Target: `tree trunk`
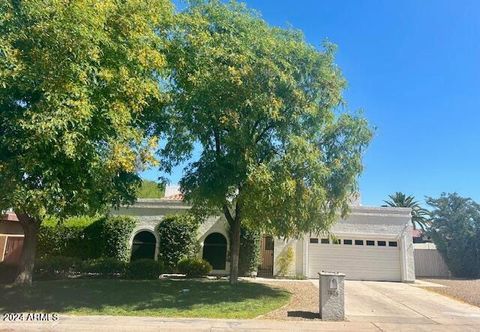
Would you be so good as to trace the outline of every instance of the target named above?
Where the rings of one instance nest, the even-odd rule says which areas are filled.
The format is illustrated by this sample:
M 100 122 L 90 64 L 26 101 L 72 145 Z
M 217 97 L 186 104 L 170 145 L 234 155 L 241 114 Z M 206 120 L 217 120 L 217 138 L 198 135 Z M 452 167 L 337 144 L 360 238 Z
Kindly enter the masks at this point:
M 232 236 L 230 244 L 230 253 L 231 257 L 230 264 L 230 284 L 236 284 L 238 281 L 238 260 L 240 253 L 240 226 L 241 222 L 238 216 L 236 215 L 232 226 Z
M 38 233 L 40 224 L 39 220 L 37 220 L 25 214 L 16 214 L 19 220 L 24 232 L 24 236 L 23 249 L 20 261 L 19 268 L 19 273 L 15 281 L 15 285 L 31 285 L 36 251 Z

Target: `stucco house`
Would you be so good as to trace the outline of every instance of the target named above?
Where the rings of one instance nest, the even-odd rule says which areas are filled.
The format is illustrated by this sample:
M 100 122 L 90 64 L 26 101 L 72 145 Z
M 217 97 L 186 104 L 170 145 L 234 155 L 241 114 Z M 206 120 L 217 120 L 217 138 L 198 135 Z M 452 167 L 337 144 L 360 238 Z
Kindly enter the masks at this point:
M 411 234 L 411 210 L 407 208 L 377 207 L 364 207 L 357 202 L 352 205 L 348 217 L 337 222 L 332 229 L 333 238 L 314 234 L 305 234 L 302 238 L 285 240 L 264 235 L 261 243 L 261 263 L 259 267 L 259 276 L 274 276 L 278 274 L 278 259 L 290 246 L 295 254 L 289 268 L 288 275 L 294 276 L 301 275 L 310 278 L 317 278 L 320 271 L 333 271 L 346 273 L 346 279 L 414 282 L 415 278 L 414 251 Z M 115 214 L 135 216 L 139 222 L 130 239 L 133 254 L 139 250 L 153 258 L 157 257 L 159 240 L 154 229 L 166 215 L 188 211 L 190 207 L 182 201 L 182 196 L 173 189 L 168 188 L 164 199 L 139 199 L 137 203 L 129 207 L 123 207 L 113 212 Z M 198 237 L 202 250 L 197 254 L 211 263 L 215 274 L 228 274 L 230 267 L 228 255 L 229 241 L 227 230 L 227 223 L 223 216 L 211 216 L 201 226 Z

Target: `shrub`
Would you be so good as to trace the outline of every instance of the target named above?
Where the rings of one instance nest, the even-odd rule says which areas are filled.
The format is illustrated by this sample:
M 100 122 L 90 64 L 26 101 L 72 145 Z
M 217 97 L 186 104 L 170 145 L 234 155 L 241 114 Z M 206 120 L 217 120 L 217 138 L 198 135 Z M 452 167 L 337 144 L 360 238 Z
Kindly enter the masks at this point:
M 294 251 L 292 247 L 293 246 L 288 246 L 281 252 L 277 260 L 278 275 L 280 276 L 284 276 L 288 275 L 291 266 L 293 262 L 294 256 Z
M 82 217 L 70 218 L 61 223 L 54 219 L 50 219 L 43 223 L 40 229 L 38 240 L 37 253 L 37 257 L 57 256 L 76 257 L 83 259 L 90 259 L 104 257 L 110 257 L 127 262 L 130 256 L 129 239 L 136 223 L 133 218 L 124 216 L 104 217 Z
M 61 223 L 56 219 L 50 219 L 45 221 L 41 226 L 38 237 L 37 252 L 37 257 L 41 258 L 48 256 L 61 256 L 87 258 L 99 251 L 90 246 L 98 243 L 86 240 L 85 229 L 99 220 L 99 217 L 90 217 L 84 216 L 78 217 L 70 218 Z
M 14 282 L 16 277 L 17 277 L 19 269 L 17 265 L 2 263 L 4 262 L 0 262 L 0 284 L 9 284 Z
M 242 228 L 241 233 L 240 245 L 239 260 L 239 275 L 246 275 L 257 270 L 260 259 L 260 241 L 261 237 L 258 231 L 251 230 L 247 228 Z
M 161 261 L 156 261 L 152 259 L 139 259 L 134 261 L 133 261 L 128 264 L 126 270 L 126 278 L 130 279 L 143 280 L 148 280 L 146 279 L 153 280 L 158 279 L 160 275 L 163 271 L 164 267 Z
M 35 264 L 35 272 L 41 277 L 46 278 L 65 277 L 69 275 L 70 273 L 77 272 L 82 270 L 82 261 L 79 259 L 74 257 L 56 256 L 50 256 L 39 259 Z
M 115 216 L 102 219 L 101 230 L 102 240 L 101 242 L 103 245 L 101 249 L 102 256 L 115 258 L 121 261 L 128 262 L 130 258 L 130 252 L 129 239 L 135 227 L 136 222 L 132 217 L 126 216 Z
M 195 252 L 197 241 L 198 222 L 196 222 L 193 216 L 189 214 L 179 214 L 165 217 L 157 227 L 156 230 L 159 236 L 159 259 L 164 262 L 166 267 L 169 271 L 173 270 L 181 259 L 193 255 Z
M 84 262 L 81 269 L 82 273 L 89 273 L 98 274 L 104 276 L 111 276 L 118 275 L 123 276 L 126 271 L 127 263 L 118 260 L 114 258 L 104 257 L 106 258 L 101 258 L 89 260 Z
M 212 266 L 206 261 L 202 259 L 198 258 L 184 258 L 178 262 L 178 266 L 177 267 L 180 273 L 184 274 L 188 277 L 201 277 L 209 274 L 212 270 Z

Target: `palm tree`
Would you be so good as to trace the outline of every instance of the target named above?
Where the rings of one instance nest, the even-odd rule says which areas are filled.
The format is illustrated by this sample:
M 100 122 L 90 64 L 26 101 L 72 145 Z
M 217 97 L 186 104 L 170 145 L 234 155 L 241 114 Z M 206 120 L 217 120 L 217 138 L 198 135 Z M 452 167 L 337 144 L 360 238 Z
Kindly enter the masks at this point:
M 401 192 L 397 192 L 392 195 L 389 195 L 389 200 L 383 201 L 388 205 L 383 205 L 384 207 L 388 206 L 393 207 L 407 207 L 412 209 L 412 219 L 413 229 L 417 229 L 418 224 L 424 232 L 429 226 L 429 211 L 421 207 L 419 203 L 415 199 L 415 197 L 410 195 L 408 196 Z

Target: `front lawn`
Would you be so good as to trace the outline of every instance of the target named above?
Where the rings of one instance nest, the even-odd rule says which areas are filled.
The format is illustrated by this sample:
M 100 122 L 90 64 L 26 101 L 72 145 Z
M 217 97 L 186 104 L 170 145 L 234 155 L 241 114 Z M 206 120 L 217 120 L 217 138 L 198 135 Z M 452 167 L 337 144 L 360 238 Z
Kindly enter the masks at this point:
M 37 311 L 79 315 L 121 315 L 144 316 L 181 317 L 231 318 L 252 318 L 265 314 L 286 304 L 289 300 L 291 294 L 284 290 L 256 283 L 242 282 L 235 286 L 231 286 L 225 281 L 191 280 L 161 280 L 149 281 L 76 279 L 76 280 L 43 281 L 35 282 L 31 288 L 22 288 L 7 286 L 0 286 L 0 312 L 28 312 Z

